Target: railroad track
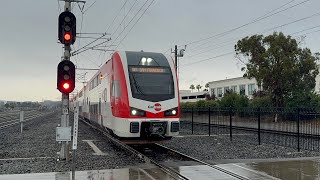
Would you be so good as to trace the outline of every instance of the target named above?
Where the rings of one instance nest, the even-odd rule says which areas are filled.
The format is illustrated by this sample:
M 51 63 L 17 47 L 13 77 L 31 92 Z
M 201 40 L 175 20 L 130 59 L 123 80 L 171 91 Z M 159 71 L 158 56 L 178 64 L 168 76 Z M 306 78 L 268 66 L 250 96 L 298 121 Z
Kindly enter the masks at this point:
M 19 112 L 12 114 L 5 114 L 1 116 L 0 117 L 0 129 L 1 129 L 13 126 L 21 123 L 20 122 Z M 27 122 L 36 118 L 44 116 L 49 114 L 51 114 L 47 112 L 31 111 L 26 111 L 24 115 L 24 119 L 23 123 Z
M 148 155 L 148 153 L 143 152 L 140 147 L 146 145 L 136 145 L 136 147 L 133 145 L 128 145 L 112 136 L 103 129 L 99 127 L 97 127 L 90 123 L 86 121 L 82 120 L 81 122 L 82 122 L 94 129 L 99 131 L 110 140 L 115 144 L 127 151 L 138 157 L 145 162 L 153 164 L 158 167 L 173 178 L 178 179 L 189 180 L 190 178 L 186 175 L 182 174 L 177 170 L 169 166 L 163 164 L 163 161 L 165 161 L 165 159 L 176 159 L 179 161 L 192 161 L 202 165 L 207 166 L 222 173 L 226 174 L 232 177 L 233 179 L 248 180 L 249 178 L 239 175 L 214 165 L 212 165 L 189 156 L 177 151 L 164 146 L 157 143 L 147 144 L 148 148 L 155 153 L 159 154 L 159 150 L 161 153 L 165 153 L 164 159 Z

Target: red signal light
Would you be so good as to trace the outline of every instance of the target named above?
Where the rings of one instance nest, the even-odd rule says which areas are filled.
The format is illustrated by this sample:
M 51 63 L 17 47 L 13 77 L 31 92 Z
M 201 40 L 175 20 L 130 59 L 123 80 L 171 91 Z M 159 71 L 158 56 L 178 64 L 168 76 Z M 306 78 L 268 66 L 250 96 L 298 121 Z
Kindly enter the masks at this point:
M 57 88 L 60 92 L 64 94 L 68 94 L 72 92 L 74 90 L 75 86 L 75 67 L 73 63 L 71 61 L 67 60 L 63 60 L 58 64 L 57 73 Z
M 66 83 L 63 84 L 63 88 L 66 90 L 68 90 L 70 88 L 70 84 L 66 82 Z
M 71 40 L 71 36 L 70 33 L 65 33 L 64 36 L 64 40 L 67 41 Z

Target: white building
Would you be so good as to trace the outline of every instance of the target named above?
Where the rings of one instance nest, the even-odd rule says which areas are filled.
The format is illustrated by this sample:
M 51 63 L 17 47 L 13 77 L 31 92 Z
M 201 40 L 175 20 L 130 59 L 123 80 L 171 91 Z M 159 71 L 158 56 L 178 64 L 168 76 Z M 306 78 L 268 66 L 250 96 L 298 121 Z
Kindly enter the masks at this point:
M 215 95 L 215 97 L 219 98 L 223 97 L 225 93 L 229 90 L 231 90 L 241 95 L 245 95 L 249 97 L 247 98 L 252 98 L 253 93 L 257 90 L 258 90 L 257 82 L 255 78 L 249 79 L 241 77 L 236 77 L 238 78 L 234 78 L 228 79 L 215 81 L 209 82 L 209 86 L 210 90 L 209 89 L 210 95 Z
M 315 79 L 316 80 L 315 84 L 316 83 L 314 91 L 316 94 L 320 94 L 320 72 L 319 75 L 317 75 Z M 319 68 L 319 65 L 318 66 Z
M 191 90 L 180 90 L 180 102 L 195 102 L 200 100 L 204 100 L 206 99 L 205 95 L 209 93 L 207 91 L 191 92 Z

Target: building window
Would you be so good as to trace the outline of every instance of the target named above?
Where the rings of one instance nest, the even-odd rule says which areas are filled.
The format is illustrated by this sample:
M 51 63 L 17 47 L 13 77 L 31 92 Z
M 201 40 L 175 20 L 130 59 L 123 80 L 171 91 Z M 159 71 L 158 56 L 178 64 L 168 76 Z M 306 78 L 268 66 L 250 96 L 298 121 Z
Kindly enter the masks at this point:
M 253 95 L 255 91 L 255 84 L 249 84 L 248 87 L 248 93 L 249 95 Z
M 189 96 L 189 99 L 196 99 L 196 96 Z
M 205 95 L 198 95 L 197 98 L 205 98 Z
M 228 91 L 229 93 L 229 87 L 224 87 L 224 93 L 225 95 Z
M 247 85 L 239 85 L 239 89 L 240 95 L 246 95 L 245 90 L 245 86 Z
M 216 93 L 215 91 L 217 91 L 215 90 L 217 89 L 213 88 L 212 87 L 211 92 L 212 97 L 214 95 L 215 97 Z
M 188 96 L 182 96 L 182 99 L 188 99 Z
M 233 93 L 237 93 L 237 86 L 231 86 L 231 90 Z
M 217 93 L 218 97 L 222 97 L 222 88 L 217 88 Z

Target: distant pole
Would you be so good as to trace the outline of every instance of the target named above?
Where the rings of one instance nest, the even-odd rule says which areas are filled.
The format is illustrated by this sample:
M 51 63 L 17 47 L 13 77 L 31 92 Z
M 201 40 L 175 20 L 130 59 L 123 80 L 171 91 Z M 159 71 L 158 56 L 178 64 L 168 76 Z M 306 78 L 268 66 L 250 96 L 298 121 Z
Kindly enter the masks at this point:
M 20 111 L 20 126 L 21 128 L 20 129 L 21 134 L 23 130 L 24 114 L 24 111 Z
M 178 52 L 177 45 L 175 45 L 175 51 L 174 49 L 175 57 L 175 68 L 177 73 L 177 71 L 178 63 L 177 65 L 178 61 L 178 57 L 177 50 Z

